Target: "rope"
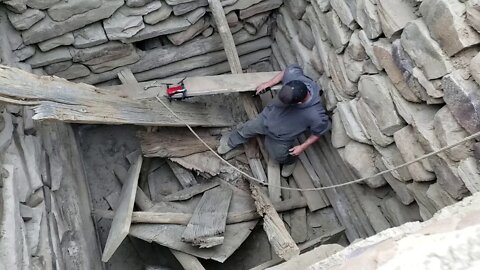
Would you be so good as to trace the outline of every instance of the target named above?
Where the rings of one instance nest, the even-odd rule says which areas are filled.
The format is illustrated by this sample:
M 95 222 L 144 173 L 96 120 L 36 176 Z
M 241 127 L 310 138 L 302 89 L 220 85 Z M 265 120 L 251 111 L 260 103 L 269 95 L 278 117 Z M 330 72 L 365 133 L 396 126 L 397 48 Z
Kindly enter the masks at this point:
M 268 186 L 274 187 L 286 190 L 305 191 L 317 191 L 336 188 L 345 186 L 360 182 L 383 175 L 402 168 L 445 151 L 480 136 L 480 132 L 475 133 L 457 142 L 444 147 L 439 149 L 438 150 L 422 156 L 410 161 L 395 167 L 378 173 L 374 175 L 357 179 L 350 181 L 344 183 L 321 187 L 315 188 L 310 188 L 306 189 L 285 187 L 266 183 L 256 178 L 251 176 L 233 165 L 222 157 L 215 151 L 193 130 L 191 126 L 180 117 L 172 110 L 157 95 L 156 98 L 168 111 L 187 127 L 198 140 L 205 146 L 218 158 L 227 165 L 247 178 L 251 180 L 259 183 L 263 185 Z

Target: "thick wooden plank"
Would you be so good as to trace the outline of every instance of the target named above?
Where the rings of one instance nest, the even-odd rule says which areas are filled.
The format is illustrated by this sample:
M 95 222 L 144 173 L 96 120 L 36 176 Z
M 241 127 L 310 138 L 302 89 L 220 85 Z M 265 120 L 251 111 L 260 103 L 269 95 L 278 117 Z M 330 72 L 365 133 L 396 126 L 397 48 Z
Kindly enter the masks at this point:
M 156 126 L 184 126 L 183 122 L 172 116 L 170 112 L 155 99 L 146 100 L 142 101 L 120 96 L 113 92 L 84 84 L 73 83 L 57 77 L 38 76 L 18 69 L 0 65 L 0 100 L 10 103 L 38 105 L 34 108 L 35 114 L 33 120 L 44 120 L 49 119 L 79 123 L 104 124 L 130 124 Z M 193 126 L 229 126 L 234 124 L 230 113 L 221 107 L 211 104 L 207 107 L 203 104 L 176 102 L 169 103 L 166 98 L 162 97 L 166 104 L 185 121 Z
M 137 135 L 140 139 L 141 146 L 144 157 L 182 157 L 209 150 L 206 146 L 199 142 L 197 138 L 186 128 L 160 128 L 158 131 L 152 132 L 139 131 Z M 195 131 L 208 145 L 214 149 L 218 148 L 219 142 L 214 136 L 210 135 L 210 130 L 198 128 Z
M 280 166 L 278 162 L 270 158 L 268 160 L 267 167 L 268 181 L 269 185 L 268 188 L 269 192 L 269 196 L 272 202 L 276 202 L 281 201 L 281 188 L 280 190 L 281 183 L 281 179 Z
M 187 200 L 191 198 L 196 195 L 200 194 L 206 191 L 214 188 L 218 186 L 220 184 L 217 182 L 207 182 L 209 183 L 197 184 L 192 186 L 184 189 L 177 192 L 164 197 L 162 201 L 178 201 Z
M 295 181 L 300 188 L 305 189 L 315 188 L 310 177 L 306 171 L 302 163 L 298 162 L 297 163 L 292 175 Z M 307 201 L 308 206 L 310 211 L 315 211 L 327 207 L 328 205 L 323 199 L 318 191 L 302 191 L 303 196 Z
M 135 197 L 135 203 L 139 208 L 147 210 L 148 209 L 152 208 L 154 205 L 147 195 L 146 195 L 141 188 L 137 186 L 137 189 Z M 114 164 L 113 172 L 118 180 L 123 185 L 125 184 L 125 180 L 127 177 L 128 172 L 125 168 L 121 166 L 116 164 L 115 166 Z
M 188 170 L 184 168 L 178 164 L 169 160 L 167 160 L 167 162 L 170 167 L 180 183 L 184 188 L 188 188 L 189 187 L 197 184 L 197 182 L 193 174 Z
M 135 163 L 131 167 L 128 173 L 128 176 L 122 189 L 122 192 L 120 197 L 117 210 L 115 212 L 115 216 L 112 222 L 112 224 L 102 256 L 102 261 L 107 262 L 111 257 L 115 251 L 120 245 L 129 232 L 131 220 L 139 176 L 142 163 L 142 156 L 140 155 Z
M 224 234 L 228 210 L 233 192 L 231 189 L 221 188 L 216 188 L 205 192 L 194 213 L 182 236 L 182 241 L 189 242 L 196 246 L 199 246 L 203 248 L 208 248 L 222 244 L 224 239 L 223 232 Z

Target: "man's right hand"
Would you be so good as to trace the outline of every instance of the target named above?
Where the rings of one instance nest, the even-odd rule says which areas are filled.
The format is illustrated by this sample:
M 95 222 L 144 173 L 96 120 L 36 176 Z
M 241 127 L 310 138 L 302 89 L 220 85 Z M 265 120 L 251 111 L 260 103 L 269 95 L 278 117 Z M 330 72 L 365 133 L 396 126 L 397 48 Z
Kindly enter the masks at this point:
M 270 87 L 270 84 L 267 82 L 261 84 L 256 87 L 256 95 L 258 95 L 264 93 L 267 89 L 268 88 Z

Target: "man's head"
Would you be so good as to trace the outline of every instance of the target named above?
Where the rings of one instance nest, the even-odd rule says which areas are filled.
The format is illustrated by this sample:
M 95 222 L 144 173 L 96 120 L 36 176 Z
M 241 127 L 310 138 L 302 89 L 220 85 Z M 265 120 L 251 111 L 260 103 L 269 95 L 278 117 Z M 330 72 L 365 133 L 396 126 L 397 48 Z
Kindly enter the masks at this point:
M 279 101 L 285 105 L 291 105 L 298 104 L 304 102 L 308 95 L 308 89 L 306 85 L 301 81 L 297 80 L 293 80 L 284 85 L 280 91 L 279 90 L 278 97 Z

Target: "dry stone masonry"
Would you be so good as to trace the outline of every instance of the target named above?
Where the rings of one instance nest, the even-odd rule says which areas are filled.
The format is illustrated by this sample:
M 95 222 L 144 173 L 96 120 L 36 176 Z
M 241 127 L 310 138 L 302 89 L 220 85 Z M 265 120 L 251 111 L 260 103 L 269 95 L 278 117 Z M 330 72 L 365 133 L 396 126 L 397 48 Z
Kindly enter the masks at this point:
M 434 0 L 415 1 L 411 0 L 300 0 L 280 8 L 274 38 L 272 62 L 276 69 L 283 69 L 289 64 L 300 63 L 308 75 L 319 83 L 324 90 L 324 104 L 332 114 L 332 144 L 338 150 L 345 162 L 359 178 L 373 175 L 380 171 L 392 168 L 458 141 L 480 130 L 480 55 L 478 48 L 480 41 L 480 1 Z M 420 217 L 427 219 L 440 209 L 478 191 L 478 160 L 473 157 L 474 141 L 470 141 L 429 159 L 412 164 L 405 168 L 365 181 L 362 188 L 363 192 L 347 195 L 360 200 L 369 200 L 365 205 L 376 204 L 376 197 L 382 202 L 377 205 L 392 227 Z M 382 227 L 372 219 L 376 213 L 369 208 L 365 212 L 374 228 Z M 319 62 L 319 66 L 303 61 L 304 54 Z M 298 46 L 296 40 L 305 46 Z M 364 196 L 373 192 L 374 196 Z
M 91 84 L 106 83 L 116 79 L 116 74 L 123 68 L 130 68 L 140 81 L 171 77 L 181 77 L 187 75 L 211 75 L 224 73 L 229 70 L 218 33 L 208 8 L 208 1 L 123 0 L 82 0 L 63 1 L 56 0 L 40 1 L 36 0 L 22 1 L 1 1 L 13 28 L 8 34 L 15 60 L 29 64 L 23 66 L 28 70 L 32 69 L 36 74 L 53 75 L 68 79 Z M 245 44 L 245 49 L 239 51 L 243 68 L 267 60 L 271 54 L 271 40 L 267 37 L 270 31 L 268 27 L 272 10 L 276 9 L 283 4 L 283 0 L 222 0 L 230 26 L 235 35 L 237 45 Z M 302 10 L 301 6 L 295 8 Z M 310 44 L 314 43 L 312 38 Z

